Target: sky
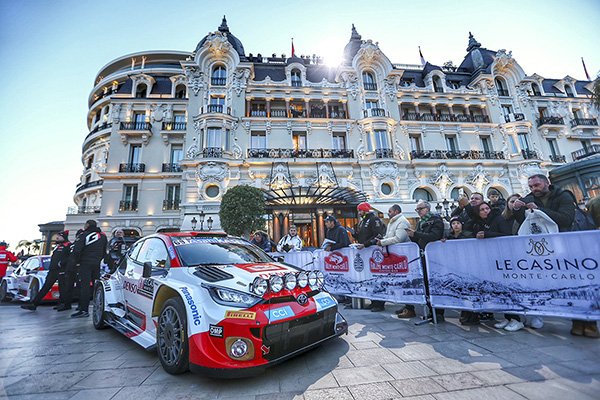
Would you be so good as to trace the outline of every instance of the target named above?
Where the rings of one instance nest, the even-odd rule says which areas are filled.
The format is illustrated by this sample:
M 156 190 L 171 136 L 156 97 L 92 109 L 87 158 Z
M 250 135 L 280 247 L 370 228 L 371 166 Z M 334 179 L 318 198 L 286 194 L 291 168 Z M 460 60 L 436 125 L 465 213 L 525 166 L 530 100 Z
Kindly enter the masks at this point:
M 238 1 L 128 0 L 0 0 L 0 240 L 6 240 L 13 250 L 21 239 L 41 239 L 38 224 L 65 220 L 68 207 L 73 206 L 73 196 L 82 174 L 81 145 L 89 130 L 86 123 L 88 98 L 99 69 L 117 57 L 145 50 L 170 50 L 193 51 L 198 43 L 207 33 L 216 31 L 225 14 L 231 33 L 243 42 L 246 53 L 269 55 L 273 53 L 291 55 L 291 37 L 297 54 L 316 54 L 333 64 L 340 59 L 354 24 L 364 40 L 373 39 L 393 63 L 420 64 L 418 45 L 427 61 L 438 66 L 451 59 L 458 66 L 466 54 L 469 32 L 487 49 L 510 51 L 528 76 L 535 73 L 547 78 L 562 78 L 568 75 L 581 80 L 586 79 L 581 61 L 583 56 L 591 78 L 600 71 L 600 0 L 585 0 L 421 1 L 388 0 L 372 1 L 322 1 L 305 0 L 299 3 L 266 0 L 257 2 Z

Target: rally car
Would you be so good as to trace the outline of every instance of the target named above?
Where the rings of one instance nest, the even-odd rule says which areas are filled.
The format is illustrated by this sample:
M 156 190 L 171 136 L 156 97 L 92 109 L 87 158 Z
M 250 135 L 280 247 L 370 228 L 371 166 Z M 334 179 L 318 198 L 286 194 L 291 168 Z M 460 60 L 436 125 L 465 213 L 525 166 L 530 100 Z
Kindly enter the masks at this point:
M 93 299 L 93 323 L 95 328 L 113 327 L 148 350 L 156 349 L 162 366 L 168 373 L 177 374 L 188 370 L 216 377 L 238 377 L 256 375 L 265 368 L 347 332 L 347 322 L 338 312 L 336 299 L 323 289 L 323 275 L 319 272 L 310 272 L 276 261 L 257 247 L 242 239 L 230 237 L 224 234 L 164 233 L 152 235 L 136 242 L 114 272 L 96 282 Z
M 0 301 L 8 301 L 12 299 L 16 300 L 27 301 L 34 298 L 44 284 L 47 276 L 51 258 L 50 256 L 34 256 L 27 259 L 14 269 L 10 275 L 3 277 L 0 283 Z M 56 282 L 49 292 L 42 300 L 58 300 L 59 296 L 58 285 Z

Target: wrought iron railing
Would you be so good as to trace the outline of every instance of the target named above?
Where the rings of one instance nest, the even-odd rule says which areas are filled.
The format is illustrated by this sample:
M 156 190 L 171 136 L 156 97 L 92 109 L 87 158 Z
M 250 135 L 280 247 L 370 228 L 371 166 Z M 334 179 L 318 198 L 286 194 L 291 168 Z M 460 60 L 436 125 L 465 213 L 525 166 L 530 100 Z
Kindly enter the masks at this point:
M 126 200 L 121 200 L 119 206 L 119 211 L 137 211 L 138 209 L 138 205 L 137 200 L 130 200 L 132 201 Z
M 474 115 L 448 114 L 414 113 L 404 113 L 401 119 L 407 121 L 424 121 L 455 122 L 466 122 L 485 123 L 489 123 L 489 116 L 485 115 Z
M 228 80 L 224 77 L 211 77 L 211 84 L 214 85 L 222 86 L 226 85 L 226 81 Z
M 497 88 L 497 92 L 499 96 L 505 96 L 505 97 L 509 96 L 509 91 L 505 89 Z
M 382 148 L 380 149 L 376 149 L 375 152 L 376 158 L 393 158 L 394 154 L 392 149 Z
M 177 172 L 182 172 L 182 170 L 181 166 L 177 163 L 163 163 L 162 166 L 162 172 L 174 172 L 179 173 Z
M 172 200 L 164 200 L 163 203 L 163 210 L 180 210 L 180 199 L 176 199 Z
M 119 168 L 119 172 L 142 173 L 145 172 L 145 164 L 143 163 L 121 163 Z
M 103 184 L 103 179 L 99 179 L 101 180 L 92 181 L 81 185 L 76 188 L 76 192 L 78 192 L 80 191 L 91 187 L 100 186 Z
M 354 150 L 332 149 L 311 149 L 307 150 L 301 149 L 284 149 L 280 148 L 262 149 L 250 148 L 252 149 L 248 149 L 248 158 L 354 158 Z
M 487 151 L 465 150 L 458 150 L 454 151 L 448 150 L 414 150 L 410 152 L 411 159 L 505 159 L 504 152 L 498 151 Z
M 168 130 L 179 131 L 186 130 L 187 126 L 187 122 L 163 122 L 162 125 L 162 130 Z
M 555 163 L 566 163 L 566 157 L 563 155 L 550 155 L 550 160 Z
M 363 111 L 363 115 L 365 118 L 370 117 L 385 117 L 387 116 L 387 112 L 385 109 L 381 108 L 372 108 L 364 110 Z
M 537 119 L 537 126 L 548 125 L 546 124 L 553 125 L 564 125 L 564 121 L 562 117 L 552 116 L 548 117 L 542 117 Z
M 596 126 L 598 125 L 598 121 L 594 118 L 577 118 L 577 117 L 572 120 L 571 121 L 571 127 L 582 125 L 592 126 Z
M 364 89 L 367 90 L 377 90 L 377 86 L 376 83 L 372 83 L 364 82 Z
M 218 158 L 222 157 L 223 152 L 222 148 L 218 147 L 205 147 L 202 152 L 202 156 L 205 158 Z
M 578 150 L 571 153 L 572 155 L 573 160 L 576 161 L 583 159 L 596 154 L 600 154 L 600 144 L 594 144 Z
M 526 149 L 525 149 L 521 151 L 522 157 L 525 159 L 540 159 L 540 156 L 536 150 Z
M 147 131 L 151 130 L 151 124 L 147 122 L 121 122 L 120 125 L 120 129 L 123 130 L 142 130 Z

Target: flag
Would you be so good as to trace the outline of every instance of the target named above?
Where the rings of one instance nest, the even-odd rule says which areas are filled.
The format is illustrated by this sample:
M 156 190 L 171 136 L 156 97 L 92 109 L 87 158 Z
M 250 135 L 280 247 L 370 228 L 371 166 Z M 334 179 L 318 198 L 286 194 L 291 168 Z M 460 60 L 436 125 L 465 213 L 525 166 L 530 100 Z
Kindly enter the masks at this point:
M 586 68 L 586 67 L 583 57 L 581 57 L 582 62 L 585 73 L 586 76 L 589 81 L 591 80 Z
M 291 57 L 294 57 L 295 55 L 295 51 L 293 42 L 293 38 L 292 37 L 292 42 L 291 53 Z
M 419 47 L 419 52 L 422 65 L 425 65 L 426 63 L 426 62 L 421 51 L 420 46 Z

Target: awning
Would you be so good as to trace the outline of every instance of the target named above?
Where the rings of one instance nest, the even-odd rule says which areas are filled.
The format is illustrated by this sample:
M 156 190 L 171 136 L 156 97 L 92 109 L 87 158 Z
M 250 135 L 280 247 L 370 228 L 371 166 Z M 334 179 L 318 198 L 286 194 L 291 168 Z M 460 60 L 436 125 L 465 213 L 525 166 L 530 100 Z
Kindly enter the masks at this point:
M 357 205 L 362 202 L 366 201 L 367 197 L 364 193 L 354 189 L 346 187 L 332 186 L 327 187 L 315 186 L 295 186 L 275 189 L 263 190 L 265 197 L 267 208 L 275 206 L 289 206 L 294 205 L 298 206 L 337 205 Z

